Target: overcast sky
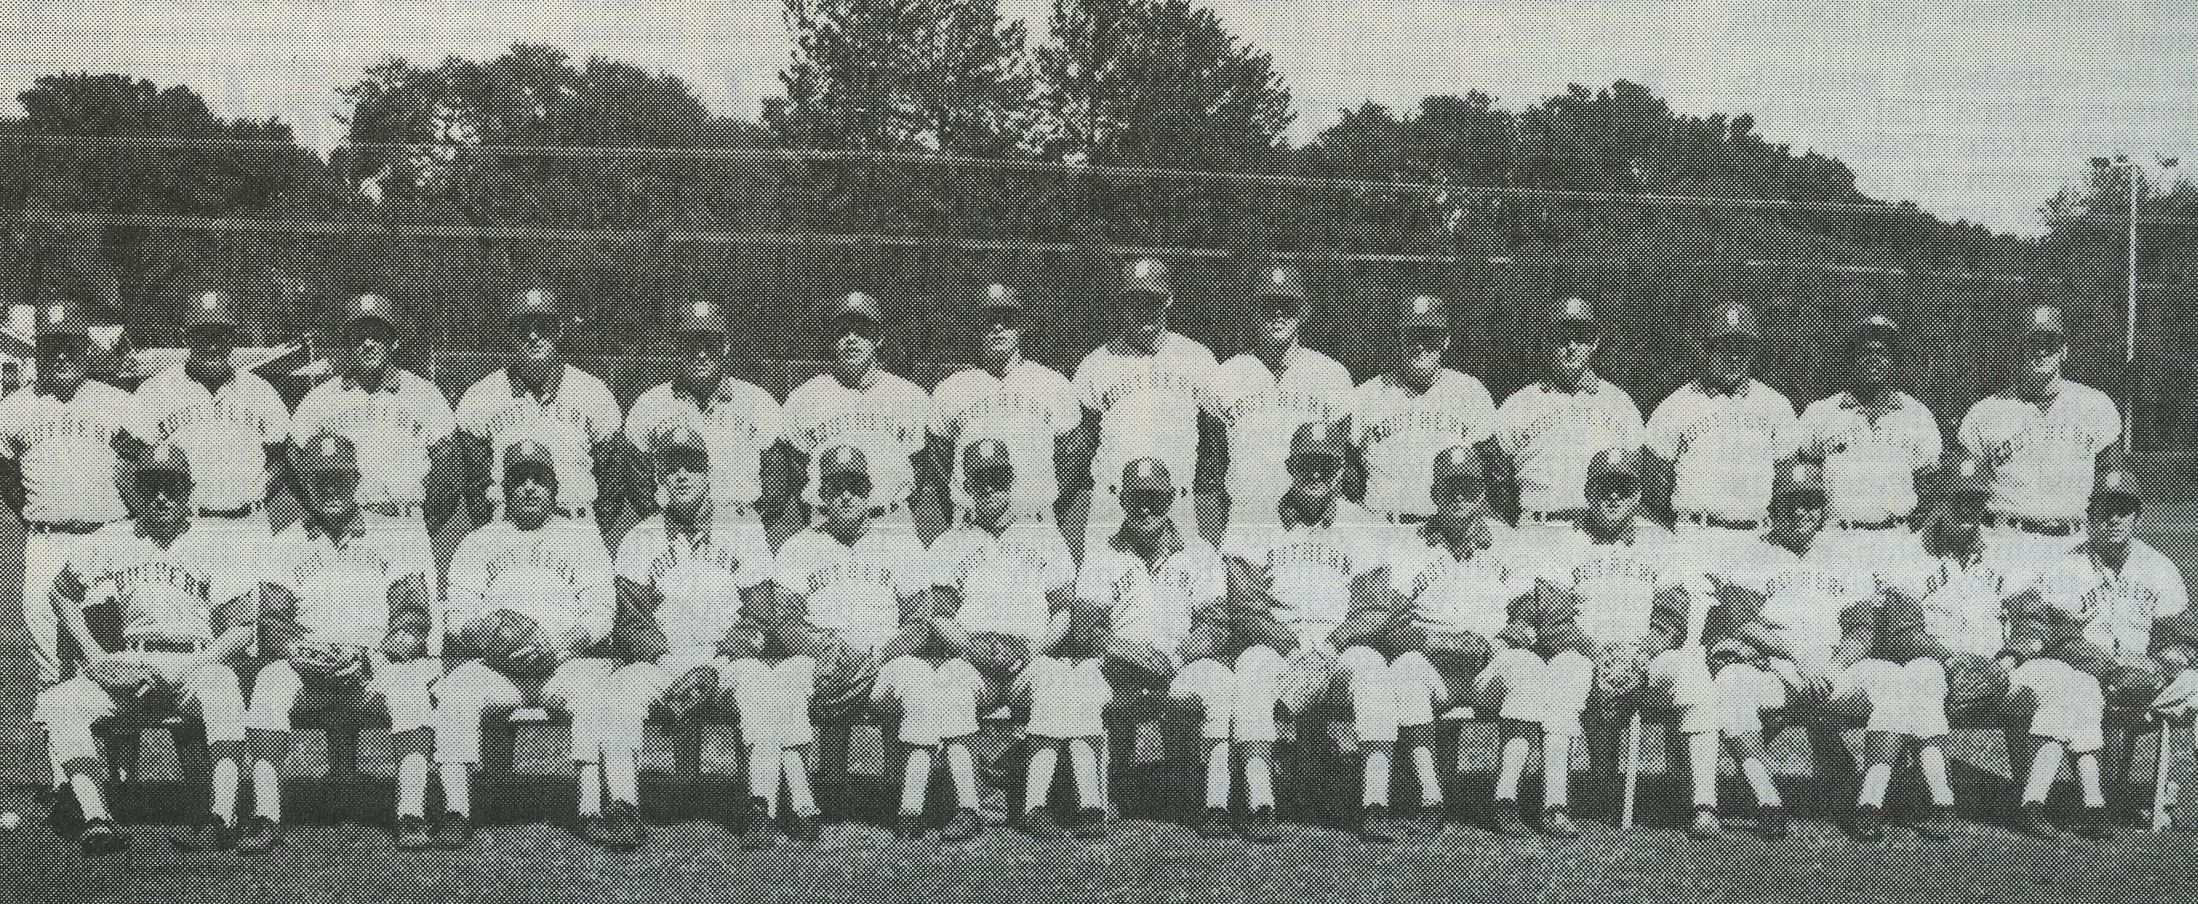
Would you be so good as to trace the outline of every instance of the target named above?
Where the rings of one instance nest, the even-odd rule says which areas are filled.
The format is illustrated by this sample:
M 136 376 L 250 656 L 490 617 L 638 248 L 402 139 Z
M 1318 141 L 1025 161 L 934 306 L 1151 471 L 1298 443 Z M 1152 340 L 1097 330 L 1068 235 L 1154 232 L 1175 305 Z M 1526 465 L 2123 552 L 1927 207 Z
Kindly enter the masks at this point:
M 1426 94 L 1482 90 L 1514 110 L 1575 83 L 1596 87 L 1623 77 L 1648 84 L 1684 113 L 1753 113 L 1766 137 L 1845 159 L 1873 197 L 1914 200 L 1933 213 L 2023 232 L 2038 231 L 2036 207 L 2094 155 L 2117 150 L 2193 158 L 2198 128 L 2198 4 L 2165 0 L 1978 0 L 1826 0 L 1807 2 L 1476 0 L 1207 0 L 1235 32 L 1271 52 L 1295 96 L 1300 141 L 1335 121 L 1338 110 L 1368 100 L 1407 107 Z M 60 71 L 114 71 L 195 88 L 223 115 L 281 116 L 309 143 L 324 149 L 340 137 L 338 89 L 387 53 L 431 64 L 448 55 L 485 59 L 516 40 L 549 43 L 578 57 L 601 55 L 680 75 L 714 110 L 751 117 L 771 93 L 789 47 L 778 0 L 666 0 L 614 3 L 597 0 L 0 0 L 0 96 L 6 104 L 37 75 Z M 1001 0 L 1002 9 L 1043 33 L 1050 0 Z

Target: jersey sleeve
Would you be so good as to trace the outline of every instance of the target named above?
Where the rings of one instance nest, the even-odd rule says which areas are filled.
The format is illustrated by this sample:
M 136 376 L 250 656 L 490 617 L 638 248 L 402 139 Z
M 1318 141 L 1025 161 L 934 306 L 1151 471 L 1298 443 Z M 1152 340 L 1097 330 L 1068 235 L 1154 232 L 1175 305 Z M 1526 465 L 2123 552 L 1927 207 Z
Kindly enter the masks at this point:
M 1676 392 L 1657 407 L 1645 423 L 1643 438 L 1643 445 L 1649 452 L 1666 461 L 1674 461 L 1678 457 L 1680 434 L 1683 428 L 1680 395 Z
M 1977 402 L 1968 410 L 1957 428 L 1956 437 L 1962 448 L 1972 455 L 1988 458 L 1989 447 L 1999 440 L 1990 428 L 1990 398 Z
M 416 387 L 420 439 L 427 444 L 438 442 L 452 435 L 458 429 L 454 409 L 440 387 L 424 378 L 414 376 L 409 382 Z
M 2122 438 L 2122 422 L 2120 413 L 2109 396 L 2095 390 L 2091 395 L 2092 404 L 2087 406 L 2086 431 L 2091 443 L 2092 453 L 2104 450 Z
M 1100 350 L 1096 350 L 1083 360 L 1077 369 L 1074 379 L 1073 390 L 1082 408 L 1103 414 L 1106 410 L 1106 387 L 1102 382 L 1101 367 L 1099 363 Z
M 615 397 L 605 383 L 591 375 L 588 392 L 583 402 L 591 442 L 599 443 L 609 439 L 622 428 L 623 415 Z
M 472 542 L 481 536 L 481 531 L 476 531 L 458 544 L 450 567 L 446 592 L 447 608 L 452 616 L 451 624 L 454 628 L 477 613 L 485 598 L 488 586 L 486 567 L 488 554 L 485 543 Z
M 891 573 L 895 595 L 904 598 L 932 587 L 941 578 L 935 561 L 913 537 L 906 537 L 896 540 Z
M 639 396 L 625 414 L 619 429 L 638 448 L 647 450 L 649 441 L 660 428 L 658 423 L 663 420 L 656 389 L 650 389 Z
M 1467 445 L 1477 444 L 1494 436 L 1497 418 L 1497 410 L 1491 395 L 1485 386 L 1476 378 L 1466 375 L 1465 419 L 1469 426 L 1470 433 L 1462 438 Z
M 1194 611 L 1224 599 L 1227 594 L 1226 570 L 1218 556 L 1205 551 L 1189 563 L 1192 592 L 1189 597 L 1193 600 Z
M 816 392 L 810 388 L 812 383 L 804 383 L 790 393 L 782 409 L 782 427 L 780 435 L 792 448 L 806 455 L 815 453 L 807 428 L 807 420 L 818 406 L 812 397 Z
M 782 546 L 772 564 L 772 579 L 781 589 L 806 597 L 809 591 L 809 577 L 815 567 L 810 545 L 811 535 L 804 532 L 789 538 Z
M 1043 541 L 1044 566 L 1041 575 L 1048 593 L 1075 588 L 1077 571 L 1071 552 L 1066 542 L 1057 533 L 1049 531 L 1049 535 Z
M 2155 619 L 2181 615 L 2189 609 L 2186 583 L 2180 569 L 2173 561 L 2162 558 L 2155 558 L 2157 574 L 2152 583 L 2154 592 L 2157 597 L 2157 607 L 2154 615 Z
M 1912 445 L 1911 471 L 1923 471 L 1933 467 L 1940 461 L 1944 453 L 1944 441 L 1935 415 L 1920 402 L 1910 400 L 1920 414 L 1915 425 Z
M 488 388 L 489 381 L 498 379 L 498 374 L 492 374 L 467 389 L 461 396 L 453 411 L 454 428 L 494 442 L 494 438 L 488 435 L 488 424 L 493 415 Z
M 646 586 L 650 582 L 655 554 L 652 532 L 640 529 L 629 529 L 622 538 L 613 557 L 613 569 L 615 575 L 633 583 Z
M 743 589 L 751 588 L 773 580 L 775 576 L 774 560 L 765 534 L 759 525 L 750 524 L 734 532 L 732 543 L 740 564 L 734 578 L 736 586 Z
M 1081 423 L 1083 405 L 1073 384 L 1067 378 L 1056 373 L 1048 378 L 1048 397 L 1046 401 L 1052 430 L 1056 437 L 1063 436 L 1075 430 Z

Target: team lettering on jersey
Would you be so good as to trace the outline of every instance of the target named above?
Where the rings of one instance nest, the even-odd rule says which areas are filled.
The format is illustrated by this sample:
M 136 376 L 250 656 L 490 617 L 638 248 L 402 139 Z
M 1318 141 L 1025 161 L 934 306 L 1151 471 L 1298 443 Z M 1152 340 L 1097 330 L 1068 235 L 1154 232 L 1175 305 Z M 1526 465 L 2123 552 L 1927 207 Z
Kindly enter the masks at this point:
M 1777 435 L 1781 427 L 1781 421 L 1754 407 L 1718 406 L 1705 416 L 1693 419 L 1677 435 L 1675 449 L 1683 455 L 1699 440 L 1712 435 L 1755 436 L 1767 443 Z
M 392 393 L 376 392 L 368 394 L 347 393 L 336 396 L 339 400 L 330 419 L 332 423 L 340 425 L 371 425 L 378 429 L 398 429 L 416 438 L 420 437 L 427 425 L 419 419 L 409 407 L 400 403 Z
M 1347 550 L 1323 538 L 1313 538 L 1270 547 L 1263 554 L 1263 564 L 1270 570 L 1287 567 L 1305 565 L 1324 568 L 1348 576 L 1351 572 L 1351 556 Z
M 1340 408 L 1330 399 L 1313 393 L 1276 387 L 1240 398 L 1221 407 L 1217 415 L 1228 423 L 1238 423 L 1248 419 L 1280 413 L 1298 415 L 1312 421 L 1325 422 L 1334 420 L 1340 415 Z
M 288 573 L 293 587 L 304 584 L 324 574 L 341 570 L 347 572 L 363 567 L 377 573 L 384 579 L 388 578 L 394 565 L 389 558 L 371 550 L 362 550 L 355 546 L 340 550 L 325 544 L 311 544 L 311 551 L 297 560 Z
M 1653 563 L 1643 558 L 1627 555 L 1607 555 L 1597 557 L 1574 567 L 1570 575 L 1575 585 L 1608 581 L 1624 581 L 1652 584 L 1658 579 L 1659 571 Z
M 576 586 L 581 582 L 577 565 L 560 555 L 557 550 L 534 544 L 521 547 L 506 548 L 500 551 L 485 564 L 485 572 L 488 584 L 493 585 L 500 573 L 510 569 L 529 566 L 543 569 L 555 574 L 565 581 Z
M 1042 400 L 1026 393 L 1010 391 L 1001 391 L 983 397 L 959 411 L 956 417 L 963 421 L 1004 421 L 1044 423 L 1051 415 L 1053 409 Z
M 263 426 L 253 414 L 240 408 L 227 396 L 215 396 L 207 400 L 187 406 L 162 418 L 157 426 L 161 436 L 171 436 L 191 427 L 210 424 L 215 425 L 239 424 L 257 431 Z
M 1407 432 L 1429 432 L 1447 435 L 1471 436 L 1472 426 L 1464 417 L 1450 410 L 1438 408 L 1417 408 L 1391 411 L 1365 427 L 1366 445 L 1377 444 L 1394 435 Z
M 1543 409 L 1515 430 L 1516 434 L 1523 436 L 1551 436 L 1561 438 L 1585 435 L 1598 436 L 1623 433 L 1637 428 L 1633 425 L 1626 423 L 1607 409 L 1574 404 L 1551 406 Z
M 1834 600 L 1846 599 L 1847 583 L 1839 577 L 1822 570 L 1810 568 L 1790 568 L 1781 571 L 1766 583 L 1765 598 L 1774 598 L 1793 593 L 1815 593 Z
M 1100 393 L 1099 399 L 1102 409 L 1111 409 L 1124 397 L 1145 394 L 1155 394 L 1194 397 L 1201 393 L 1202 383 L 1190 374 L 1178 370 L 1149 367 L 1122 372 Z
M 115 431 L 112 425 L 101 420 L 79 416 L 63 416 L 40 421 L 19 435 L 20 443 L 26 447 L 36 446 L 49 441 L 60 439 L 77 439 L 95 441 L 107 441 Z
M 746 564 L 736 552 L 705 540 L 690 548 L 684 548 L 684 544 L 675 542 L 653 558 L 648 565 L 648 576 L 651 581 L 658 581 L 684 562 L 696 562 L 711 566 L 730 574 L 739 574 Z
M 894 412 L 877 410 L 856 410 L 834 416 L 801 431 L 804 443 L 812 449 L 821 447 L 836 438 L 854 434 L 883 434 L 893 437 L 896 442 L 908 447 L 914 443 L 915 430 L 907 418 L 915 414 L 903 411 L 899 417 Z
M 144 589 L 163 588 L 174 590 L 200 600 L 207 600 L 211 594 L 209 582 L 170 562 L 153 561 L 134 565 L 107 573 L 98 582 L 111 582 L 125 597 Z
M 964 583 L 977 568 L 1005 565 L 1023 569 L 1027 573 L 1042 572 L 1051 562 L 1042 549 L 1026 543 L 1004 541 L 974 548 L 961 560 L 955 563 L 955 583 Z
M 887 565 L 863 562 L 841 561 L 810 572 L 807 578 L 807 595 L 815 595 L 825 589 L 844 584 L 889 587 L 893 585 L 893 569 Z
M 485 428 L 491 435 L 501 435 L 507 430 L 524 425 L 530 425 L 544 420 L 570 427 L 582 436 L 593 436 L 588 414 L 580 409 L 564 407 L 541 407 L 513 404 L 500 410 L 487 421 Z
M 1163 569 L 1151 572 L 1147 575 L 1148 586 L 1178 594 L 1188 594 L 1192 588 L 1193 576 L 1188 570 L 1174 569 Z M 1140 581 L 1139 576 L 1134 570 L 1126 570 L 1110 583 L 1110 594 L 1116 603 L 1135 600 Z

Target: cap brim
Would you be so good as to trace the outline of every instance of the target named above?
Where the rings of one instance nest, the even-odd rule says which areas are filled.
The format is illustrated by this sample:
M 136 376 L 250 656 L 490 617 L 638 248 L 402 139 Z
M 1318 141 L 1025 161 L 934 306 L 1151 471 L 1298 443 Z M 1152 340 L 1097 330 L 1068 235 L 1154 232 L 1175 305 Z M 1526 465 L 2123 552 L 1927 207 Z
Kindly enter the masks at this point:
M 2126 491 L 2117 490 L 2095 493 L 2090 499 L 2087 510 L 2091 515 L 2113 515 L 2134 514 L 2142 510 L 2142 501 L 2135 495 Z

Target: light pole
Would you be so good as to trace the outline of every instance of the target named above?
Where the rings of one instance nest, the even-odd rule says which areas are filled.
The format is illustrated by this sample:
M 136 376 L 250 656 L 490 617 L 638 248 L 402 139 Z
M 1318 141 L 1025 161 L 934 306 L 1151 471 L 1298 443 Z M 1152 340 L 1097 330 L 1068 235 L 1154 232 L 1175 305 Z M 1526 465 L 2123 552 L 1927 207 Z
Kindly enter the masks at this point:
M 2128 450 L 2135 451 L 2135 436 L 2136 378 L 2134 370 L 2137 321 L 2137 206 L 2142 180 L 2142 165 L 2123 152 L 2110 157 L 2093 157 L 2090 162 L 2097 171 L 2125 170 L 2128 186 L 2127 208 L 2125 334 L 2125 368 L 2126 392 L 2124 437 Z M 2159 168 L 2164 170 L 2176 168 L 2179 158 L 2155 157 Z

